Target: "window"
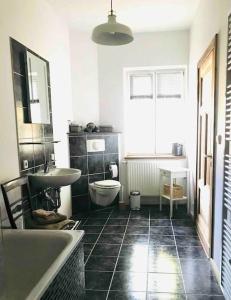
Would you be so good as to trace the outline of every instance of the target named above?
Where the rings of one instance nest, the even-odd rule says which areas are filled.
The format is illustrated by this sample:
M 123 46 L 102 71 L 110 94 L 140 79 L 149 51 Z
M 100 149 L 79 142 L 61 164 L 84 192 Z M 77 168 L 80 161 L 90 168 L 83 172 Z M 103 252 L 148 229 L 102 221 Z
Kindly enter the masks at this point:
M 172 143 L 184 143 L 185 101 L 184 97 L 185 81 L 185 71 L 181 68 L 177 69 L 151 70 L 138 70 L 126 71 L 126 98 L 125 121 L 126 151 L 127 155 L 141 155 L 170 154 L 172 151 Z

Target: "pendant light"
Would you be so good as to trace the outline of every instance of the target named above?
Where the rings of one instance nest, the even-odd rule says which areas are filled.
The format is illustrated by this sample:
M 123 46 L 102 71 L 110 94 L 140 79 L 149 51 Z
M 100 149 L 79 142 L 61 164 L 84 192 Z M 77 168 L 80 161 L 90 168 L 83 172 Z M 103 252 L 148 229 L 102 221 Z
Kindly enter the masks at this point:
M 127 26 L 116 22 L 116 16 L 114 13 L 112 6 L 112 0 L 111 1 L 111 8 L 110 12 L 108 16 L 108 22 L 106 23 L 101 24 L 94 28 L 92 35 L 92 40 L 96 43 L 103 45 L 107 45 L 114 46 L 127 44 L 133 41 L 133 37 L 131 29 Z

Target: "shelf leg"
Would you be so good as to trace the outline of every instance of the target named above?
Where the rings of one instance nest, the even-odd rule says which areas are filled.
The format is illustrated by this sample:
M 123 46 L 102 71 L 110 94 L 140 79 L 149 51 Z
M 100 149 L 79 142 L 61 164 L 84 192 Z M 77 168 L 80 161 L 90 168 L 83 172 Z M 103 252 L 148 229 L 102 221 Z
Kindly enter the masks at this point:
M 173 214 L 173 199 L 172 201 L 173 197 L 173 179 L 171 174 L 170 183 L 170 218 L 172 218 Z
M 170 198 L 170 218 L 174 217 L 173 216 L 173 202 Z

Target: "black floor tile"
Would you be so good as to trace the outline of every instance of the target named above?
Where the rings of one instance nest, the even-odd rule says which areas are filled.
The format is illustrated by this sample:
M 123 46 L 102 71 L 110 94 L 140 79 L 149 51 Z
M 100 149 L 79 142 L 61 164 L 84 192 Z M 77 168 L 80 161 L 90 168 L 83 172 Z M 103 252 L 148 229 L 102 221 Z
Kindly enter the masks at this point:
M 92 225 L 96 226 L 103 225 L 106 223 L 107 219 L 100 219 L 88 218 L 86 222 L 85 221 L 84 225 L 89 225 L 94 226 Z
M 157 245 L 167 245 L 172 246 L 170 245 L 175 245 L 175 243 L 174 236 L 168 235 L 169 236 L 165 235 L 150 235 L 150 244 Z
M 150 245 L 149 248 L 149 255 L 151 256 L 163 258 L 167 258 L 176 257 L 178 256 L 177 251 L 177 250 L 176 246 L 163 246 L 165 245 L 160 246 Z
M 200 239 L 196 236 L 175 236 L 177 246 L 201 246 L 201 244 Z
M 150 222 L 150 226 L 171 226 L 171 221 L 167 219 L 151 219 Z
M 178 253 L 180 258 L 184 258 L 199 259 L 206 259 L 206 255 L 202 247 L 201 246 L 193 247 L 195 246 L 192 246 L 188 247 L 177 247 Z
M 148 261 L 146 256 L 139 256 L 141 257 L 133 256 L 120 256 L 116 267 L 116 271 L 120 271 L 135 272 L 147 272 L 148 266 Z
M 99 239 L 98 242 L 98 243 L 109 244 L 120 244 L 122 243 L 123 235 L 124 234 L 113 234 L 115 235 L 109 234 L 101 234 Z
M 98 291 L 90 290 L 86 290 L 86 294 L 85 295 L 84 300 L 106 300 L 107 295 L 107 291 Z
M 149 234 L 149 227 L 133 226 L 128 226 L 126 232 L 126 234 Z
M 185 285 L 186 293 L 193 294 L 198 294 L 217 295 L 222 295 L 222 293 L 217 281 L 214 276 L 207 276 L 207 277 L 201 274 L 197 273 L 197 274 L 187 274 L 183 274 L 184 281 Z
M 117 257 L 109 257 L 95 256 L 91 255 L 87 262 L 87 263 L 85 266 L 85 270 L 98 271 L 113 271 L 116 263 Z M 97 278 L 96 279 L 97 281 Z
M 155 210 L 150 210 L 150 218 L 153 219 L 169 219 L 170 217 L 169 210 L 167 209 L 162 209 L 162 211 L 159 210 L 159 208 Z
M 130 292 L 128 291 L 126 292 L 110 291 L 108 298 L 108 300 L 146 300 L 146 293 L 144 292 Z
M 181 271 L 180 262 L 178 258 L 174 257 L 170 257 L 166 258 L 167 257 L 161 257 L 149 256 L 148 265 L 148 270 L 149 272 L 162 273 L 181 273 Z
M 98 212 L 96 213 L 91 213 L 89 216 L 89 218 L 98 219 L 107 219 L 110 215 L 110 213 L 108 212 Z
M 168 226 L 157 226 L 155 227 L 150 227 L 150 234 L 154 234 L 167 235 L 173 235 L 173 232 L 172 227 Z
M 110 218 L 117 218 L 121 219 L 126 218 L 124 219 L 128 218 L 130 213 L 128 212 L 130 211 L 115 211 L 111 214 Z
M 130 218 L 133 219 L 149 219 L 149 212 L 148 210 L 146 211 L 131 211 Z
M 118 233 L 124 233 L 126 228 L 126 226 L 117 225 L 111 226 L 113 225 L 107 225 L 106 227 L 105 225 L 103 232 L 101 233 L 106 233 L 110 234 L 111 232 L 111 234 Z
M 129 219 L 128 226 L 149 226 L 149 220 L 147 219 Z
M 192 295 L 188 294 L 187 297 L 188 300 L 224 300 L 226 299 L 222 296 L 214 295 Z
M 97 243 L 94 248 L 92 254 L 92 255 L 103 256 L 105 257 L 110 256 L 118 256 L 120 248 L 120 244 L 99 244 Z
M 148 244 L 148 235 L 128 235 L 126 234 L 123 241 L 123 244 Z
M 96 234 L 101 232 L 103 228 L 103 226 L 81 226 L 81 227 L 77 229 L 82 230 L 84 230 L 86 234 L 87 233 L 94 233 Z
M 147 274 L 145 273 L 125 272 L 115 272 L 114 275 L 111 287 L 111 290 L 116 290 L 121 291 L 122 290 L 133 292 L 137 291 L 141 291 L 145 292 L 146 290 L 147 278 Z
M 182 278 L 180 274 L 173 274 L 153 273 L 149 273 L 148 276 L 148 291 L 152 291 L 158 293 L 184 293 L 184 289 L 183 282 Z
M 194 223 L 187 215 L 186 206 L 180 205 L 178 209 L 174 208 L 174 218 L 169 220 L 169 206 L 163 206 L 163 212 L 158 211 L 160 206 L 142 207 L 140 211 L 135 211 L 114 209 L 93 212 L 78 229 L 85 230 L 84 247 L 86 275 L 86 295 L 85 299 L 106 300 L 159 300 L 163 299 L 170 300 L 219 300 L 223 299 L 220 288 L 213 274 L 212 268 L 206 256 L 196 232 Z M 186 286 L 186 296 L 183 282 L 183 278 Z M 108 295 L 109 286 L 110 290 Z
M 85 285 L 86 289 L 95 290 L 103 290 L 107 291 L 109 288 L 110 283 L 113 272 L 101 272 L 89 271 L 85 271 Z
M 147 296 L 147 300 L 185 300 L 187 299 L 185 294 L 177 294 L 161 293 L 148 293 Z
M 191 236 L 197 236 L 197 233 L 195 228 L 194 227 L 178 226 L 174 226 L 173 228 L 175 236 L 176 235 Z
M 172 225 L 175 226 L 186 226 L 191 227 L 195 226 L 195 223 L 190 219 L 172 219 Z
M 130 245 L 123 244 L 121 248 L 120 255 L 121 256 L 135 256 L 139 259 L 140 256 L 147 256 L 148 254 L 148 245 L 142 244 L 134 244 L 136 245 L 128 244 Z
M 99 235 L 100 234 L 91 234 L 89 233 L 88 235 L 88 233 L 84 235 L 83 240 L 84 243 L 95 243 Z
M 180 261 L 183 275 L 184 274 L 193 274 L 191 275 L 196 276 L 199 274 L 204 274 L 202 275 L 206 277 L 208 276 L 212 276 L 214 275 L 211 264 L 210 265 L 209 259 L 180 259 Z
M 86 244 L 85 242 L 84 247 L 84 254 L 87 255 L 90 253 L 93 248 L 94 244 Z
M 128 219 L 121 219 L 117 218 L 119 219 L 110 218 L 107 222 L 106 225 L 127 225 Z

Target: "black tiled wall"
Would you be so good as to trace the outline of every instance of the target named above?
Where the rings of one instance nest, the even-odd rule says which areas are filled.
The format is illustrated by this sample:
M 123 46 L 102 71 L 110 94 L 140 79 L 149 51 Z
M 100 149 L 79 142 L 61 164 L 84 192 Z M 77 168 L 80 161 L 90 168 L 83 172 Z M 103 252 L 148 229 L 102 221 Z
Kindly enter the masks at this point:
M 110 162 L 114 162 L 119 166 L 119 148 L 118 144 L 119 134 L 115 133 L 105 133 L 83 134 L 76 134 L 70 133 L 69 136 L 70 162 L 70 167 L 79 169 L 83 172 L 80 178 L 76 183 L 74 183 L 71 188 L 72 192 L 72 211 L 73 215 L 81 211 L 84 211 L 90 209 L 92 205 L 90 199 L 88 184 L 92 182 L 101 180 L 110 179 L 111 175 L 109 171 L 109 166 Z M 105 139 L 105 151 L 95 152 L 88 153 L 86 145 L 88 139 Z M 120 178 L 115 178 L 118 180 Z
M 43 168 L 46 161 L 53 163 L 51 160 L 51 155 L 54 154 L 54 144 L 50 142 L 53 141 L 52 109 L 51 108 L 51 93 L 49 69 L 49 64 L 47 61 L 48 79 L 48 87 L 50 114 L 50 124 L 34 124 L 30 123 L 28 100 L 27 78 L 26 71 L 26 52 L 28 48 L 13 39 L 10 39 L 11 46 L 12 68 L 12 73 L 14 96 L 15 101 L 16 119 L 17 128 L 19 161 L 20 175 L 25 175 L 29 173 L 34 173 Z M 28 160 L 28 168 L 25 169 L 23 165 L 23 160 Z

